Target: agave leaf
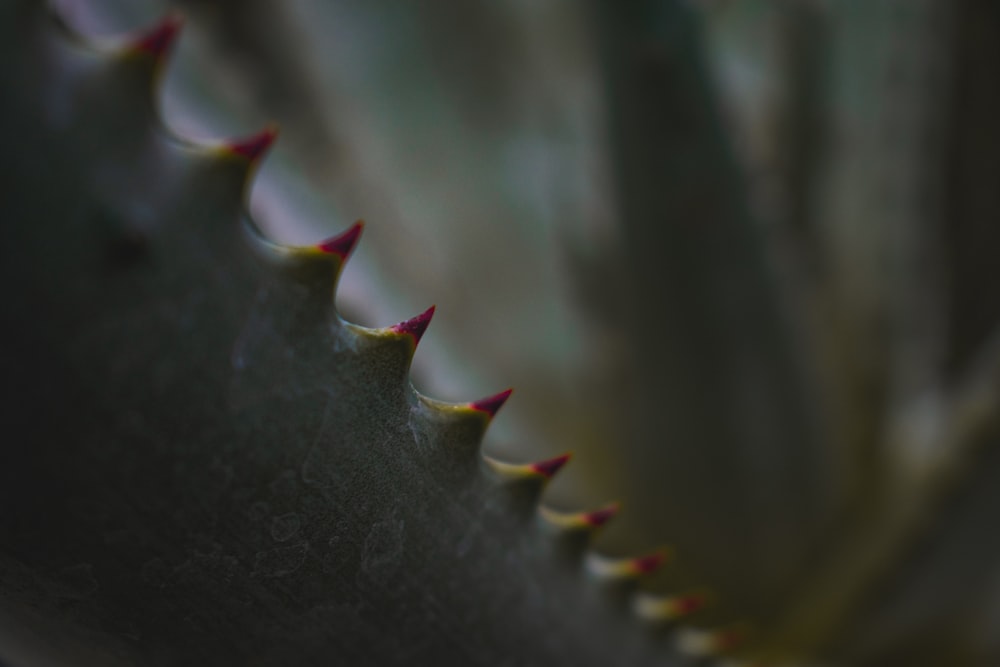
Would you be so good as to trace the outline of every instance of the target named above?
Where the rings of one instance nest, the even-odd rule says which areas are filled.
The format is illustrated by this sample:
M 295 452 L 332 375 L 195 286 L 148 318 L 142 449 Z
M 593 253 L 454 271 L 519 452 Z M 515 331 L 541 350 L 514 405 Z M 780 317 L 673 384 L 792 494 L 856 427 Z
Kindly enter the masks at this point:
M 518 192 L 534 186 L 515 179 L 513 172 L 534 162 L 511 162 L 511 145 L 536 146 L 556 155 L 565 174 L 554 182 L 555 188 L 581 194 L 584 174 L 571 165 L 574 155 L 555 146 L 548 126 L 558 123 L 574 129 L 573 145 L 584 145 L 597 135 L 595 118 L 572 121 L 567 109 L 587 107 L 574 101 L 594 94 L 599 69 L 583 53 L 588 41 L 575 33 L 586 15 L 561 6 L 524 15 L 507 9 L 467 10 L 494 16 L 495 20 L 469 24 L 461 34 L 440 31 L 448 11 L 299 3 L 279 9 L 262 5 L 191 4 L 192 23 L 206 12 L 215 12 L 208 30 L 241 33 L 242 37 L 213 40 L 224 46 L 224 60 L 241 78 L 267 81 L 278 76 L 288 56 L 269 58 L 270 48 L 254 49 L 262 25 L 294 25 L 329 65 L 323 74 L 306 70 L 313 87 L 287 76 L 290 89 L 257 96 L 262 104 L 291 95 L 299 102 L 288 108 L 310 107 L 315 88 L 328 92 L 320 97 L 325 119 L 334 119 L 311 131 L 318 135 L 340 124 L 340 152 L 326 158 L 332 183 L 345 173 L 345 145 L 351 166 L 379 175 L 363 210 L 389 222 L 395 239 L 375 239 L 384 254 L 375 261 L 381 283 L 429 293 L 442 306 L 440 322 L 450 353 L 435 361 L 429 384 L 440 383 L 440 376 L 469 377 L 464 368 L 442 373 L 459 350 L 481 358 L 483 369 L 503 369 L 519 387 L 531 412 L 516 414 L 520 426 L 500 444 L 501 451 L 531 450 L 545 457 L 571 447 L 579 452 L 578 461 L 587 491 L 576 493 L 590 504 L 610 497 L 624 498 L 631 509 L 611 532 L 617 547 L 637 549 L 710 527 L 715 535 L 681 540 L 690 561 L 708 565 L 709 579 L 722 576 L 721 569 L 731 569 L 725 585 L 735 589 L 749 568 L 761 588 L 742 597 L 757 599 L 775 580 L 765 581 L 761 567 L 785 570 L 773 554 L 791 552 L 785 538 L 798 532 L 779 519 L 790 507 L 808 517 L 800 496 L 794 505 L 772 491 L 793 482 L 798 490 L 820 488 L 789 470 L 802 470 L 787 455 L 759 455 L 752 447 L 779 447 L 770 436 L 788 414 L 789 406 L 750 409 L 772 411 L 754 445 L 740 445 L 736 438 L 703 430 L 723 423 L 712 415 L 698 423 L 681 426 L 685 414 L 693 414 L 690 403 L 675 399 L 687 393 L 696 405 L 713 406 L 690 392 L 692 373 L 668 372 L 676 388 L 664 393 L 660 378 L 664 360 L 654 364 L 630 358 L 630 348 L 657 359 L 661 349 L 672 346 L 664 355 L 690 356 L 683 337 L 733 329 L 718 317 L 689 312 L 674 318 L 684 321 L 685 332 L 672 343 L 623 337 L 612 328 L 625 307 L 634 329 L 662 329 L 662 322 L 648 320 L 642 303 L 665 300 L 655 289 L 626 304 L 608 303 L 595 319 L 594 293 L 605 301 L 622 301 L 611 286 L 633 284 L 636 278 L 622 268 L 614 237 L 600 236 L 567 222 L 586 217 L 589 203 L 611 188 L 597 181 L 597 196 L 526 202 Z M 569 37 L 547 46 L 545 53 L 567 52 L 557 76 L 528 64 L 519 43 L 540 44 L 540 22 L 563 17 Z M 741 282 L 740 272 L 754 272 L 760 287 L 743 315 L 774 308 L 765 283 L 763 246 L 753 243 L 732 248 L 745 257 L 724 281 Z M 533 105 L 520 107 L 536 115 L 525 117 L 517 107 L 483 106 L 464 96 L 471 82 L 500 65 L 523 74 L 512 81 L 503 76 L 484 77 L 505 89 L 484 89 L 494 100 L 531 100 Z M 719 182 L 720 196 L 739 199 L 733 162 L 717 150 L 692 179 Z M 671 86 L 671 99 L 698 98 L 687 113 L 700 114 L 713 104 L 695 89 L 705 77 L 696 72 L 665 84 Z M 668 429 L 633 412 L 643 399 L 676 404 L 676 424 Z M 714 371 L 692 369 L 696 378 L 718 377 L 726 384 L 757 354 L 748 346 L 742 362 L 724 361 Z M 459 166 L 462 185 L 424 168 L 409 155 Z M 685 187 L 677 175 L 692 161 L 671 148 L 662 154 L 673 170 L 662 177 Z M 448 39 L 474 59 L 476 67 L 445 67 Z M 723 275 L 733 257 L 702 255 L 704 276 Z M 801 425 L 782 435 L 793 458 L 808 449 Z M 666 436 L 671 466 L 649 467 L 649 453 Z M 735 571 L 723 545 L 736 541 L 748 549 Z M 680 528 L 678 496 L 701 509 L 693 524 L 691 513 Z M 560 262 L 567 238 L 585 260 L 574 265 Z M 674 470 L 667 483 L 645 483 L 644 470 Z M 566 99 L 554 99 L 545 81 L 580 81 L 576 88 L 559 85 Z M 675 286 L 687 291 L 690 268 L 676 264 Z M 620 365 L 650 369 L 647 381 L 636 382 Z M 700 215 L 681 201 L 669 214 L 676 219 Z M 422 257 L 439 257 L 436 278 L 428 278 Z M 565 295 L 575 283 L 590 303 L 576 304 Z M 761 330 L 773 349 L 782 349 L 782 333 Z M 723 341 L 693 359 L 712 358 L 729 345 Z M 715 502 L 713 487 L 731 491 L 721 506 Z M 724 400 L 710 408 L 716 414 L 734 414 Z M 689 292 L 707 308 L 716 302 L 713 297 Z M 696 51 L 693 45 L 676 43 L 684 59 Z M 362 43 L 352 33 L 383 34 Z M 740 500 L 752 488 L 758 505 Z M 345 106 L 343 90 L 351 89 L 353 107 Z M 781 317 L 777 313 L 751 319 L 762 323 Z M 239 21 L 219 20 L 219 15 L 240 13 Z M 580 336 L 580 330 L 599 330 L 599 337 Z M 517 321 L 533 321 L 530 330 L 514 326 Z M 742 455 L 730 455 L 732 447 L 748 446 Z M 457 321 L 447 319 L 447 311 L 464 313 Z M 680 256 L 688 252 L 681 243 L 671 246 Z M 752 463 L 758 467 L 749 475 L 739 468 Z M 477 210 L 475 225 L 462 212 Z M 268 12 L 280 12 L 282 19 L 267 21 Z M 724 140 L 717 129 L 707 144 Z M 322 153 L 324 142 L 311 144 L 311 150 Z M 390 286 L 377 290 L 388 295 L 399 289 Z M 290 118 L 291 128 L 309 119 Z M 468 378 L 466 385 L 479 386 L 480 378 Z M 700 134 L 690 145 L 707 145 Z M 280 26 L 268 34 L 280 41 Z
M 716 653 L 747 633 L 733 618 L 753 616 L 762 660 L 819 655 L 843 664 L 987 665 L 995 651 L 995 586 L 969 587 L 996 579 L 993 522 L 995 351 L 983 345 L 997 314 L 979 287 L 991 277 L 988 184 L 993 143 L 977 132 L 994 103 L 988 11 L 970 2 L 723 2 L 707 16 L 715 51 L 743 69 L 721 83 L 733 117 L 723 117 L 702 48 L 703 18 L 686 3 L 438 3 L 415 7 L 300 1 L 277 4 L 186 1 L 189 38 L 170 72 L 157 63 L 167 32 L 128 55 L 52 31 L 33 2 L 9 4 L 0 80 L 9 98 L 4 154 L 5 279 L 17 288 L 4 315 L 6 428 L 23 447 L 4 451 L 0 587 L 0 626 L 20 660 L 103 664 L 132 660 L 275 663 L 415 661 L 629 663 L 684 661 L 622 613 L 628 606 L 658 625 L 697 613 L 678 645 L 691 653 Z M 409 389 L 410 358 L 432 311 L 387 329 L 363 329 L 342 318 L 385 324 L 434 300 L 442 311 L 416 359 L 416 381 L 451 398 L 493 390 L 499 376 L 520 386 L 485 460 L 476 451 L 491 405 L 437 403 Z M 165 124 L 201 139 L 279 119 L 286 129 L 243 217 L 247 185 L 273 133 L 212 150 L 166 131 L 150 92 L 154 78 L 166 78 Z M 62 4 L 75 23 L 106 34 L 162 11 L 164 4 L 108 1 Z M 594 511 L 542 511 L 563 532 L 553 541 L 535 520 L 537 497 L 573 448 L 578 455 L 547 496 L 558 507 L 626 500 Z M 375 220 L 332 305 L 332 287 L 356 233 L 319 247 L 315 240 L 362 214 Z M 589 533 L 612 518 L 596 552 L 583 556 Z M 600 147 L 602 111 L 610 114 L 612 148 Z M 746 184 L 739 170 L 764 168 L 776 175 Z M 631 589 L 656 571 L 653 588 L 632 600 Z M 758 50 L 761 21 L 778 53 Z M 603 581 L 596 590 L 580 581 L 582 566 Z M 954 82 L 943 60 L 953 51 L 961 68 Z M 890 149 L 870 139 L 889 125 Z M 949 130 L 948 113 L 971 121 Z M 942 181 L 943 164 L 963 178 Z
M 444 404 L 415 393 L 408 381 L 409 362 L 433 311 L 384 329 L 367 329 L 345 322 L 333 307 L 333 287 L 361 227 L 317 245 L 286 247 L 264 239 L 244 210 L 245 187 L 273 134 L 208 148 L 184 142 L 163 129 L 152 103 L 153 85 L 176 27 L 168 22 L 136 41 L 102 50 L 67 39 L 37 4 L 6 8 L 2 81 L 19 83 L 19 96 L 4 108 L 4 123 L 20 132 L 1 146 L 19 167 L 5 170 L 3 277 L 13 288 L 4 313 L 4 430 L 8 435 L 0 468 L 0 593 L 4 657 L 30 664 L 486 664 L 572 661 L 576 664 L 686 664 L 628 614 L 625 584 L 587 585 L 580 569 L 585 541 L 564 555 L 533 512 L 543 483 L 559 468 L 552 460 L 490 473 L 479 453 L 479 439 L 510 392 L 470 403 Z M 67 86 L 71 94 L 53 102 L 51 86 Z M 53 111 L 67 122 L 54 129 Z

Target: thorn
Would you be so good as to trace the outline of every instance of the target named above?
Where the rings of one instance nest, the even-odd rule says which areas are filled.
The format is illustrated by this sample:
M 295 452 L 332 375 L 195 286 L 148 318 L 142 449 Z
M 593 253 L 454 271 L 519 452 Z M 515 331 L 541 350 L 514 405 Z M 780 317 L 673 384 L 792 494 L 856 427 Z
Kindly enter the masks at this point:
M 621 508 L 621 502 L 615 502 L 605 507 L 588 513 L 581 514 L 582 520 L 588 525 L 595 528 L 602 526 L 617 515 Z
M 338 256 L 343 262 L 347 259 L 357 243 L 364 225 L 363 221 L 359 220 L 346 231 L 338 236 L 332 237 L 316 245 L 316 248 L 322 253 Z
M 618 501 L 605 507 L 589 512 L 565 513 L 552 510 L 544 506 L 540 506 L 539 510 L 543 518 L 551 524 L 560 529 L 569 530 L 595 529 L 602 526 L 616 516 L 622 507 Z
M 662 548 L 641 557 L 613 559 L 605 557 L 592 553 L 588 559 L 588 563 L 592 572 L 599 577 L 615 580 L 632 579 L 651 574 L 660 568 L 666 561 L 670 554 L 670 549 Z
M 653 553 L 632 559 L 629 564 L 629 568 L 637 575 L 644 575 L 653 573 L 661 567 L 666 561 L 668 554 L 666 549 L 661 549 Z
M 571 459 L 572 453 L 565 453 L 565 454 L 546 460 L 530 464 L 529 467 L 532 471 L 548 479 L 552 479 L 557 472 Z
M 492 419 L 504 404 L 512 393 L 513 389 L 507 389 L 495 395 L 473 402 L 468 405 L 470 409 L 486 413 Z
M 749 625 L 745 623 L 738 623 L 728 627 L 715 630 L 703 630 L 691 628 L 687 628 L 677 636 L 678 647 L 682 652 L 701 657 L 715 655 L 732 650 L 745 642 L 749 634 Z
M 152 56 L 158 62 L 163 60 L 169 52 L 174 43 L 183 24 L 182 18 L 177 13 L 170 13 L 162 19 L 154 27 L 134 38 L 126 48 L 126 52 L 145 54 Z
M 430 322 L 437 306 L 432 306 L 422 313 L 412 318 L 399 323 L 389 328 L 389 330 L 397 334 L 408 335 L 413 338 L 415 347 L 419 343 Z
M 677 597 L 673 602 L 674 611 L 677 616 L 683 616 L 691 614 L 705 607 L 708 601 L 708 596 L 701 594 L 691 594 L 689 595 Z
M 497 472 L 504 477 L 511 479 L 541 478 L 546 481 L 550 480 L 565 464 L 571 457 L 570 452 L 557 457 L 539 462 L 524 464 L 514 464 L 506 463 L 485 455 L 484 460 Z
M 712 598 L 711 594 L 706 591 L 699 591 L 680 595 L 662 596 L 643 594 L 635 599 L 635 611 L 639 617 L 649 621 L 665 621 L 674 620 L 695 613 L 708 605 Z
M 724 652 L 729 651 L 737 647 L 745 641 L 748 635 L 747 627 L 742 626 L 735 626 L 730 628 L 719 630 L 714 633 L 713 640 L 716 652 Z
M 222 150 L 226 153 L 244 158 L 252 164 L 257 163 L 273 144 L 278 135 L 279 129 L 277 123 L 269 123 L 263 130 L 245 140 L 225 143 Z

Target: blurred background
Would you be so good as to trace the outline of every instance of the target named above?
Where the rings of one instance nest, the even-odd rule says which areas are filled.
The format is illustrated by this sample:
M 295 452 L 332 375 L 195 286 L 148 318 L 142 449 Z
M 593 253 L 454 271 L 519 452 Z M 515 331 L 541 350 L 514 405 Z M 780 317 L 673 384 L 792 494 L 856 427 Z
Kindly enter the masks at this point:
M 438 312 L 415 360 L 414 386 L 437 399 L 464 401 L 514 385 L 517 392 L 489 433 L 486 453 L 507 460 L 534 460 L 573 450 L 576 458 L 546 493 L 546 504 L 568 510 L 623 500 L 624 513 L 601 537 L 600 549 L 621 556 L 668 543 L 678 548 L 678 564 L 652 587 L 707 583 L 721 594 L 719 618 L 752 617 L 777 643 L 837 646 L 836 652 L 899 664 L 917 653 L 1000 661 L 1000 547 L 993 538 L 1000 500 L 988 494 L 1000 474 L 992 442 L 1000 283 L 1000 6 L 988 0 L 535 0 L 374 3 L 357 0 L 60 0 L 56 4 L 81 32 L 114 37 L 149 24 L 170 9 L 182 11 L 187 24 L 166 78 L 162 102 L 165 123 L 180 136 L 208 141 L 248 134 L 273 120 L 281 124 L 281 140 L 259 173 L 249 204 L 257 223 L 279 242 L 309 244 L 366 218 L 365 237 L 342 279 L 338 305 L 347 320 L 384 327 L 437 304 Z

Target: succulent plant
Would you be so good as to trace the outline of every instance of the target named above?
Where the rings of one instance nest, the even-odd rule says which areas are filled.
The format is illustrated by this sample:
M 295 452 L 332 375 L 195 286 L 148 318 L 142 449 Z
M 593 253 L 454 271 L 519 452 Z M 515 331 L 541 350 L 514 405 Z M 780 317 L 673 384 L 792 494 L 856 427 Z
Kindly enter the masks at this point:
M 453 3 L 407 8 L 346 3 L 179 1 L 195 46 L 165 82 L 182 21 L 176 15 L 136 30 L 158 3 L 8 1 L 0 10 L 4 247 L 3 457 L 0 463 L 0 656 L 14 665 L 536 665 L 992 665 L 997 661 L 998 501 L 996 309 L 974 291 L 994 277 L 988 203 L 945 225 L 932 207 L 911 218 L 886 205 L 852 227 L 852 193 L 897 170 L 875 163 L 856 175 L 856 152 L 823 163 L 839 174 L 826 196 L 848 209 L 814 217 L 824 123 L 816 96 L 832 88 L 865 121 L 869 88 L 818 84 L 831 14 L 850 29 L 879 17 L 918 47 L 885 58 L 923 69 L 944 41 L 932 28 L 945 16 L 980 49 L 991 42 L 972 28 L 993 11 L 971 2 L 867 3 L 745 2 L 723 11 L 682 2 Z M 337 52 L 317 34 L 370 41 L 366 58 L 338 65 L 390 83 L 397 109 L 371 104 L 363 123 L 304 54 Z M 768 15 L 792 53 L 790 108 L 766 85 L 716 89 L 712 66 L 765 67 L 747 30 Z M 607 88 L 608 155 L 593 156 L 549 127 L 561 111 Z M 466 181 L 453 185 L 383 145 L 412 136 L 415 144 L 440 142 L 442 163 L 509 154 L 510 164 L 470 163 Z M 515 423 L 483 452 L 482 439 L 511 391 L 451 403 L 429 397 L 411 385 L 445 393 L 518 376 L 518 399 L 503 411 Z M 392 326 L 365 327 L 428 287 L 441 290 L 441 344 L 429 328 L 435 307 Z M 876 98 L 887 109 L 936 109 L 927 99 L 953 82 L 939 73 Z M 485 102 L 490 85 L 507 86 L 511 105 L 541 96 L 552 107 L 520 125 L 521 141 L 509 139 L 511 113 Z M 725 116 L 718 102 L 741 95 L 797 123 L 788 132 L 760 133 L 757 116 Z M 261 118 L 280 117 L 288 152 L 264 162 L 278 134 L 273 126 L 238 140 L 190 139 Z M 908 116 L 904 146 L 922 145 L 934 165 L 944 141 L 923 143 L 946 113 Z M 363 230 L 343 213 L 366 207 L 378 254 L 348 264 Z M 571 55 L 549 74 L 527 54 L 550 42 Z M 493 228 L 466 215 L 479 197 L 490 221 L 532 210 L 534 218 Z M 577 169 L 572 177 L 537 166 L 546 148 Z M 542 179 L 561 194 L 540 204 L 522 192 Z M 563 131 L 593 137 L 605 121 L 596 113 Z M 494 50 L 538 70 L 516 82 Z M 903 185 L 942 182 L 906 160 Z M 460 210 L 426 233 L 406 218 L 426 223 L 445 204 Z M 948 192 L 972 199 L 989 187 L 969 178 Z M 985 151 L 966 147 L 956 171 L 975 168 Z M 568 229 L 551 221 L 571 212 L 589 219 Z M 101 28 L 127 26 L 128 37 L 98 37 Z M 967 90 L 988 79 L 986 66 L 961 84 Z M 389 58 L 389 35 L 410 58 Z M 348 88 L 370 96 L 361 75 Z M 426 205 L 425 189 L 446 201 Z

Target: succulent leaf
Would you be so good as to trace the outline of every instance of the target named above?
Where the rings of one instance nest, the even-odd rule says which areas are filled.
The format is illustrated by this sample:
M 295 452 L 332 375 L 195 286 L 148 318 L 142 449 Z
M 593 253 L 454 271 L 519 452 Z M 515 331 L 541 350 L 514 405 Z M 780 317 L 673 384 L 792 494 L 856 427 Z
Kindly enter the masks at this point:
M 687 3 L 681 0 L 534 4 L 460 0 L 419 7 L 353 3 L 177 0 L 185 20 L 160 1 L 11 1 L 0 7 L 1 214 L 6 235 L 0 270 L 9 290 L 3 314 L 0 510 L 0 658 L 15 664 L 599 664 L 991 666 L 997 661 L 999 547 L 995 535 L 1000 348 L 991 293 L 990 169 L 1000 151 L 987 119 L 996 107 L 996 10 L 977 0 Z M 443 305 L 432 335 L 424 336 L 436 307 L 386 328 L 348 322 L 392 322 L 431 299 Z M 511 390 L 469 401 L 504 380 L 519 387 L 509 408 Z M 361 212 L 374 222 L 356 255 L 363 223 L 347 223 Z M 208 140 L 263 126 L 243 140 Z M 165 16 L 137 30 L 138 17 Z
M 270 131 L 213 153 L 175 138 L 133 104 L 137 72 L 117 68 L 118 56 L 66 41 L 49 25 L 15 24 L 46 58 L 18 55 L 4 63 L 4 75 L 34 80 L 3 114 L 31 140 L 6 146 L 27 165 L 10 176 L 3 217 L 13 241 L 3 247 L 3 278 L 18 287 L 4 312 L 6 431 L 18 447 L 4 449 L 2 481 L 1 537 L 4 650 L 16 664 L 156 664 L 496 664 L 500 661 L 659 664 L 670 649 L 592 591 L 581 572 L 559 559 L 535 512 L 510 512 L 510 488 L 487 470 L 478 450 L 485 430 L 512 392 L 452 405 L 421 396 L 409 384 L 410 357 L 434 310 L 383 331 L 344 322 L 333 305 L 333 289 L 359 237 L 361 224 L 312 247 L 284 247 L 264 239 L 243 208 L 248 171 L 275 137 Z M 52 84 L 94 92 L 75 99 L 67 129 L 55 132 L 38 109 Z M 109 169 L 122 154 L 157 161 L 151 174 Z M 124 264 L 108 253 L 125 238 L 141 238 L 134 256 Z M 552 477 L 568 456 L 526 466 L 533 476 Z M 160 54 L 170 31 L 162 25 L 140 42 Z M 589 647 L 595 625 L 620 639 Z M 124 122 L 77 123 L 100 113 L 125 115 Z

